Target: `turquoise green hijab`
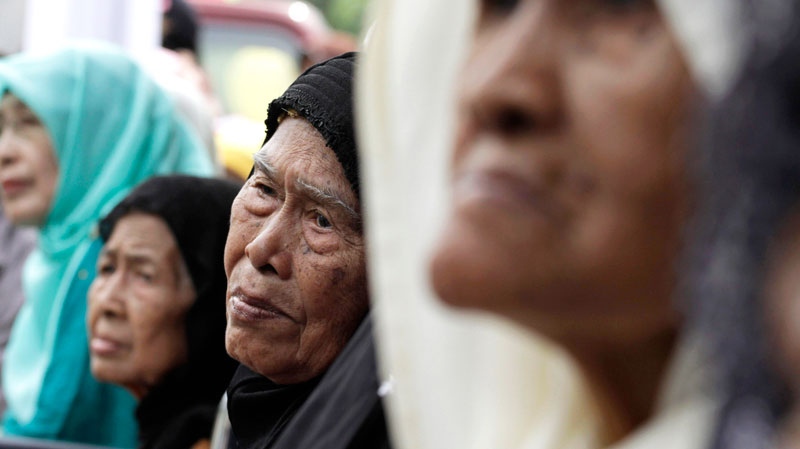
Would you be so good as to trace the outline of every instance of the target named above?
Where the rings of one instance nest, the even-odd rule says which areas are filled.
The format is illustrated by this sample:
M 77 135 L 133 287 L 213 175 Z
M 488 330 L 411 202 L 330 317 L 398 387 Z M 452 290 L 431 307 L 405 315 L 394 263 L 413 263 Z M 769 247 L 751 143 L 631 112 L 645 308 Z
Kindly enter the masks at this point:
M 3 369 L 3 388 L 9 406 L 2 421 L 5 434 L 72 441 L 119 447 L 136 446 L 135 400 L 125 390 L 95 381 L 90 372 L 85 316 L 87 290 L 94 277 L 96 261 L 101 245 L 95 230 L 97 221 L 136 185 L 154 175 L 173 173 L 211 175 L 212 165 L 200 139 L 178 115 L 170 99 L 132 60 L 115 47 L 94 43 L 82 43 L 50 54 L 20 54 L 0 60 L 0 94 L 11 93 L 28 106 L 48 128 L 59 167 L 59 178 L 51 208 L 41 228 L 38 247 L 25 263 L 23 278 L 26 301 L 13 327 Z

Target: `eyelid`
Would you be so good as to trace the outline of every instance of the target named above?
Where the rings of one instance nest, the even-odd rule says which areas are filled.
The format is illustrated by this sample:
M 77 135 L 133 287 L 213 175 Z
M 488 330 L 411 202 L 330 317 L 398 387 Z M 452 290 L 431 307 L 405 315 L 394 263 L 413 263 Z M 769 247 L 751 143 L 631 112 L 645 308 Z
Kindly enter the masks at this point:
M 481 10 L 482 14 L 488 14 L 494 16 L 503 16 L 507 15 L 515 10 L 521 0 L 483 0 L 481 3 Z

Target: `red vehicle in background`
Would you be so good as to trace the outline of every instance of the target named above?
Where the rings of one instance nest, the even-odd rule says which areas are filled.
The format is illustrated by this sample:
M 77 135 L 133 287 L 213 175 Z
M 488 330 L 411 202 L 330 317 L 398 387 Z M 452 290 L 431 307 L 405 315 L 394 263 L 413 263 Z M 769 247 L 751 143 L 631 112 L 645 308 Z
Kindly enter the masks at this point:
M 242 176 L 246 176 L 252 163 L 252 153 L 257 150 L 264 135 L 264 121 L 268 103 L 281 94 L 303 69 L 309 65 L 356 48 L 356 40 L 351 36 L 331 29 L 322 14 L 315 6 L 299 0 L 187 0 L 197 15 L 200 27 L 198 35 L 198 58 L 207 75 L 220 104 L 220 116 L 216 127 L 215 138 L 221 158 L 226 167 Z

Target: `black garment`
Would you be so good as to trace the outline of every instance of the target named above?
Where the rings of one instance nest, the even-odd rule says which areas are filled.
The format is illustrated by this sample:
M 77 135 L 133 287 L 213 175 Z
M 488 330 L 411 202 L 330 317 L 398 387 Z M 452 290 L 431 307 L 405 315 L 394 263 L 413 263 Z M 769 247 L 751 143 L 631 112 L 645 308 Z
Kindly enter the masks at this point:
M 201 439 L 210 438 L 217 406 L 237 366 L 236 362 L 229 357 L 225 348 L 226 311 L 225 304 L 227 282 L 224 269 L 224 248 L 228 233 L 231 205 L 240 187 L 233 182 L 180 175 L 152 178 L 138 186 L 100 222 L 100 236 L 107 242 L 119 220 L 130 213 L 139 212 L 155 215 L 163 219 L 174 236 L 193 283 L 197 296 L 186 316 L 186 335 L 188 347 L 188 362 L 172 371 L 142 399 L 136 412 L 140 427 L 140 448 L 186 449 Z
M 391 448 L 381 399 L 378 395 L 379 385 L 371 318 L 368 314 L 345 348 L 322 378 L 317 386 L 283 431 L 274 445 L 275 449 L 301 448 L 306 449 L 376 449 Z
M 163 15 L 162 47 L 175 51 L 185 49 L 197 53 L 198 20 L 194 9 L 184 0 L 171 0 L 168 8 Z
M 229 398 L 228 406 L 234 440 L 239 440 L 230 446 L 242 449 L 358 449 L 390 449 L 389 439 L 381 400 L 377 393 L 379 387 L 371 320 L 369 314 L 341 353 L 321 379 L 297 386 L 278 386 L 262 377 L 242 368 L 238 371 L 228 392 Z
M 196 393 L 207 388 L 205 377 L 198 373 L 192 373 L 190 366 L 183 366 L 172 373 L 142 399 L 136 410 L 136 417 L 140 427 L 139 440 L 141 449 L 168 449 L 189 448 L 199 441 L 210 438 L 218 404 Z
M 251 449 L 271 447 L 275 439 L 316 386 L 319 378 L 304 383 L 292 385 L 279 385 L 252 371 L 244 365 L 240 365 L 233 377 L 227 392 L 228 398 L 227 404 L 231 428 L 230 448 Z

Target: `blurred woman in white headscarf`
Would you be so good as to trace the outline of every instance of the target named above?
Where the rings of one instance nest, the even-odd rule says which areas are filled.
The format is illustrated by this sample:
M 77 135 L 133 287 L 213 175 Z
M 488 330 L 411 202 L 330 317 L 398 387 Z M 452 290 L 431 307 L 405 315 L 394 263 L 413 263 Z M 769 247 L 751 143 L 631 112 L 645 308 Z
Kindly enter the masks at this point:
M 683 310 L 675 299 L 683 229 L 692 211 L 693 189 L 689 169 L 695 106 L 724 93 L 739 65 L 741 43 L 733 37 L 738 18 L 733 2 L 663 0 L 597 1 L 516 0 L 471 2 L 458 8 L 439 2 L 404 1 L 379 4 L 361 83 L 362 138 L 366 144 L 365 178 L 372 190 L 368 199 L 371 265 L 378 329 L 392 427 L 399 447 L 631 448 L 636 447 L 700 448 L 709 444 L 717 410 L 713 374 L 705 362 L 707 350 L 684 326 Z M 532 333 L 471 313 L 469 309 L 489 311 Z M 451 310 L 436 303 L 434 296 L 465 311 Z

